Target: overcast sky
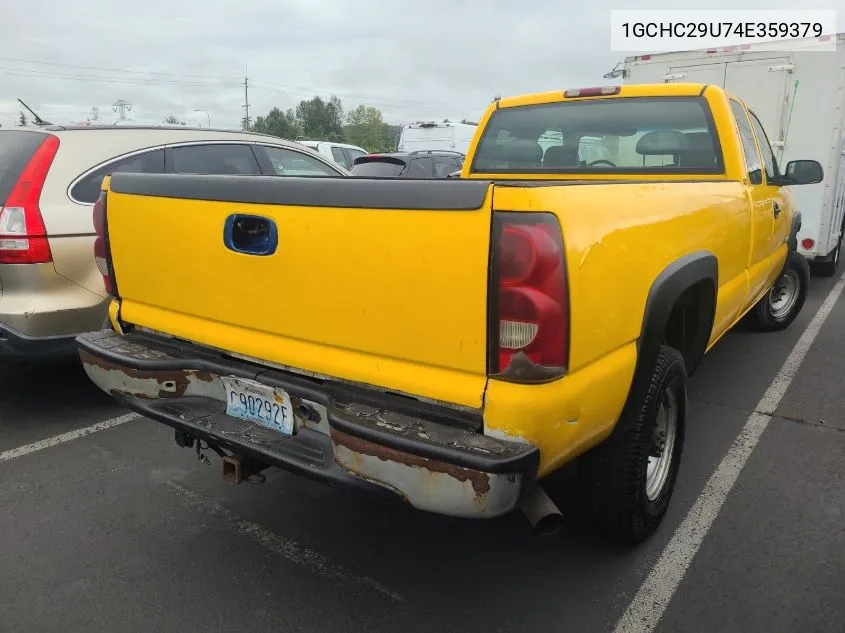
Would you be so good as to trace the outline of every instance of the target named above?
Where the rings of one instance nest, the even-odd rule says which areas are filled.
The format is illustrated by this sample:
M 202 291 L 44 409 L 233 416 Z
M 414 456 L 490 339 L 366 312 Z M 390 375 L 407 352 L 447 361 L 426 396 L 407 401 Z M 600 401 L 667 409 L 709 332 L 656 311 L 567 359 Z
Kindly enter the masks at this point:
M 111 105 L 120 98 L 133 104 L 127 117 L 138 122 L 157 122 L 170 113 L 192 124 L 206 124 L 206 115 L 193 110 L 207 109 L 213 126 L 236 127 L 243 113 L 245 71 L 250 78 L 250 115 L 265 114 L 272 106 L 293 107 L 304 97 L 339 95 L 347 111 L 362 103 L 380 108 L 387 122 L 398 123 L 422 119 L 476 119 L 494 96 L 609 83 L 601 77 L 629 53 L 610 51 L 610 9 L 701 8 L 796 8 L 795 2 L 710 0 L 696 5 L 686 0 L 648 2 L 595 0 L 462 0 L 391 1 L 385 0 L 244 0 L 243 4 L 218 0 L 146 0 L 130 3 L 108 0 L 79 0 L 73 4 L 54 0 L 7 1 L 0 16 L 0 124 L 12 125 L 20 108 L 15 99 L 22 98 L 44 118 L 56 122 L 83 121 L 97 105 L 101 119 L 111 123 L 117 116 Z M 812 9 L 840 9 L 838 29 L 845 32 L 845 0 L 813 0 Z

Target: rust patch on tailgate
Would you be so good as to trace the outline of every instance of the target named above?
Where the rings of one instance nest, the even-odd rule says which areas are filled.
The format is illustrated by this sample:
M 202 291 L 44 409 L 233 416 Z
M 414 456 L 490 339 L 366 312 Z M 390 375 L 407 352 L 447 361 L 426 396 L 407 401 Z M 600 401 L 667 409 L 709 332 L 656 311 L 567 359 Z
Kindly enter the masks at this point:
M 334 442 L 356 453 L 372 456 L 384 461 L 394 462 L 412 467 L 423 468 L 433 472 L 438 472 L 448 475 L 461 482 L 470 482 L 477 497 L 487 494 L 491 489 L 489 474 L 414 455 L 358 438 L 331 428 L 331 437 Z

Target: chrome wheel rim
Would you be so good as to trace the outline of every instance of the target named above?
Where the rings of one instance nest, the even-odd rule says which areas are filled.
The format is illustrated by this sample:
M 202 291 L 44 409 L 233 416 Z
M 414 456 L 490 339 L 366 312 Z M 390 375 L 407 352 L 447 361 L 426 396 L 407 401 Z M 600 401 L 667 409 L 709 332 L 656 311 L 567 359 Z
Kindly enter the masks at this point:
M 800 285 L 800 281 L 797 274 L 794 270 L 787 270 L 770 290 L 769 299 L 771 316 L 776 319 L 781 319 L 788 315 L 795 305 L 798 297 Z
M 679 411 L 676 397 L 672 389 L 666 388 L 662 393 L 659 399 L 652 441 L 647 464 L 646 475 L 646 496 L 651 501 L 656 500 L 662 492 L 669 478 L 674 451 Z

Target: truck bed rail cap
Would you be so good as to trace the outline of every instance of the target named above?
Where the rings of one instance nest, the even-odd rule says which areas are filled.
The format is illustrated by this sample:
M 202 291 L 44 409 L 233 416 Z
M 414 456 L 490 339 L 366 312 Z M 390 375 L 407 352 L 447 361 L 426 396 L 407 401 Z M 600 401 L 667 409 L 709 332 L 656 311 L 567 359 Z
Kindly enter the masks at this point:
M 116 173 L 111 176 L 110 192 L 144 196 L 240 203 L 286 205 L 290 206 L 425 210 L 477 210 L 483 206 L 491 181 L 485 180 L 431 179 L 427 180 L 342 177 L 250 176 Z

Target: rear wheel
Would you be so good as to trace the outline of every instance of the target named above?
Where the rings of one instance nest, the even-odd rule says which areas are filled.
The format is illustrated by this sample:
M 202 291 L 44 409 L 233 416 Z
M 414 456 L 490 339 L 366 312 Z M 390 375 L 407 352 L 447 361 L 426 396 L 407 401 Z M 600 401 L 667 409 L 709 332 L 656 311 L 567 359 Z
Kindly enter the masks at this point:
M 668 346 L 661 346 L 646 393 L 630 419 L 621 419 L 610 437 L 581 458 L 578 467 L 581 492 L 595 522 L 612 536 L 630 544 L 636 544 L 648 538 L 657 530 L 665 515 L 676 483 L 684 443 L 687 402 L 687 371 L 680 351 Z
M 810 279 L 810 271 L 808 262 L 803 256 L 793 251 L 789 256 L 785 267 L 780 277 L 772 287 L 753 309 L 749 314 L 749 322 L 751 326 L 760 331 L 775 331 L 784 329 L 792 323 L 802 308 L 806 298 Z

